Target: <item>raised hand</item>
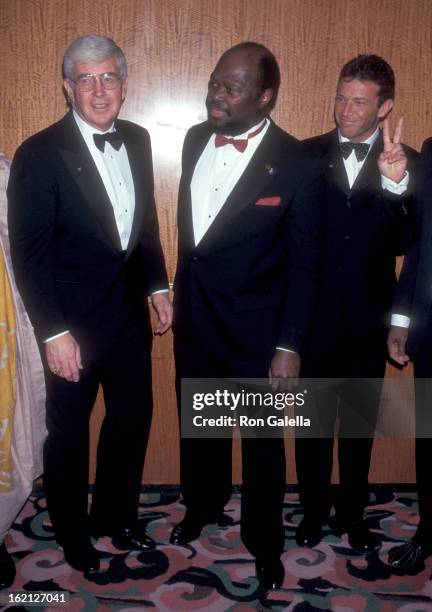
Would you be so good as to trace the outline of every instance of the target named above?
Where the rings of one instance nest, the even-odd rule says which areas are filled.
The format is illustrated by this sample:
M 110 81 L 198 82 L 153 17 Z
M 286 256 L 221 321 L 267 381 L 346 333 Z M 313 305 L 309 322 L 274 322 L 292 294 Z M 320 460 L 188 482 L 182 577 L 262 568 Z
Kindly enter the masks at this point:
M 407 158 L 401 144 L 402 129 L 403 123 L 403 118 L 398 119 L 393 138 L 390 136 L 389 121 L 387 117 L 383 122 L 383 132 L 384 148 L 378 159 L 378 167 L 381 174 L 394 182 L 399 183 L 405 175 L 407 166 Z

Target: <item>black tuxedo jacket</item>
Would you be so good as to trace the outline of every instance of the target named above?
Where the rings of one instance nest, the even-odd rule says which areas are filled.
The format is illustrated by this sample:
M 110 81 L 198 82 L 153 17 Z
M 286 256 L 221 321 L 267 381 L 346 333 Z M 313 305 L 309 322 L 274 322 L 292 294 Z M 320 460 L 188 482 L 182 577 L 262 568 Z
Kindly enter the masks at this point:
M 17 151 L 12 166 L 8 189 L 9 207 L 9 227 L 12 257 L 18 285 L 38 337 L 41 341 L 68 328 L 84 350 L 90 353 L 107 344 L 126 313 L 124 309 L 136 309 L 146 333 L 151 337 L 146 293 L 167 287 L 167 279 L 158 232 L 158 226 L 153 195 L 153 176 L 150 140 L 146 130 L 127 121 L 116 120 L 116 128 L 124 139 L 134 183 L 135 195 L 135 209 L 132 230 L 127 250 L 123 254 L 112 206 L 96 166 L 71 113 L 60 121 L 25 141 Z
M 325 231 L 322 280 L 313 330 L 313 345 L 311 349 L 315 356 L 331 347 L 333 340 L 344 335 L 365 340 L 374 338 L 383 345 L 383 341 L 396 283 L 395 268 L 395 257 L 404 253 L 413 239 L 415 231 L 415 218 L 412 194 L 414 179 L 413 171 L 417 153 L 408 147 L 404 147 L 408 157 L 410 176 L 409 190 L 402 196 L 396 196 L 381 188 L 381 179 L 377 164 L 377 160 L 383 148 L 382 135 L 375 141 L 355 182 L 350 190 L 336 130 L 329 133 L 304 141 L 305 148 L 322 160 L 325 174 Z
M 410 324 L 407 349 L 411 353 L 415 353 L 419 350 L 430 325 L 430 311 L 432 304 L 432 138 L 428 138 L 423 144 L 417 167 L 417 183 L 416 206 L 418 217 L 418 238 L 406 254 L 396 291 L 392 312 L 409 316 L 411 320 Z
M 210 125 L 206 122 L 190 129 L 184 141 L 178 209 L 178 265 L 175 280 L 174 332 L 180 337 L 190 338 L 219 357 L 268 364 L 277 345 L 301 351 L 313 309 L 319 277 L 321 214 L 321 175 L 316 161 L 306 154 L 299 142 L 272 123 L 246 169 L 209 229 L 196 247 L 194 241 L 190 186 L 196 164 L 212 133 Z

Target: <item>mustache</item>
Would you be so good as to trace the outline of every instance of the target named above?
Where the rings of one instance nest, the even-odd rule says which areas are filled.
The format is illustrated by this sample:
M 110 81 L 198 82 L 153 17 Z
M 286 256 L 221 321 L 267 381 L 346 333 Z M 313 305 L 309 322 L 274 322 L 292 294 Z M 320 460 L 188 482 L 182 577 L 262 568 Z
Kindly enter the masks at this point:
M 213 102 L 206 102 L 206 106 L 208 111 L 214 110 L 218 110 L 226 113 L 230 116 L 231 114 L 230 109 L 226 106 L 225 105 Z

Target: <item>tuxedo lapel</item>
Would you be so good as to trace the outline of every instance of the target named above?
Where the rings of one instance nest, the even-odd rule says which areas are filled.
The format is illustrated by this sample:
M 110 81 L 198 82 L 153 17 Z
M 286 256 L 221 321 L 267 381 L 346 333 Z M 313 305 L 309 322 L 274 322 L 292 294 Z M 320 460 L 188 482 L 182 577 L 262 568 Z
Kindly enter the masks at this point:
M 330 133 L 330 140 L 327 158 L 327 167 L 329 172 L 341 190 L 347 195 L 350 193 L 350 188 L 348 178 L 339 144 L 338 132 L 335 130 Z
M 102 180 L 92 157 L 71 114 L 65 117 L 64 140 L 59 148 L 59 152 L 70 174 L 73 178 L 92 212 L 105 234 L 109 243 L 117 251 L 121 251 L 122 247 L 115 219 L 113 208 Z
M 197 163 L 203 151 L 207 144 L 212 132 L 208 124 L 204 124 L 199 132 L 195 134 L 193 139 L 185 145 L 185 149 L 183 155 L 183 162 L 182 175 L 179 190 L 179 194 L 178 225 L 181 229 L 181 233 L 184 244 L 191 249 L 195 249 L 195 242 L 193 226 L 191 187 L 192 178 Z
M 207 123 L 202 125 L 202 129 L 194 135 L 193 139 L 188 143 L 183 160 L 182 176 L 184 177 L 186 183 L 190 185 L 196 165 L 213 132 Z
M 245 170 L 211 225 L 197 247 L 198 250 L 203 251 L 212 248 L 213 244 L 218 244 L 221 237 L 226 236 L 226 228 L 241 211 L 253 204 L 265 187 L 273 180 L 278 171 L 277 163 L 283 143 L 278 136 L 278 127 L 271 123 L 262 141 L 258 147 Z
M 126 258 L 130 255 L 139 239 L 146 210 L 146 205 L 149 189 L 153 190 L 153 183 L 151 154 L 150 150 L 143 151 L 143 146 L 141 141 L 137 139 L 132 131 L 122 128 L 121 123 L 116 122 L 116 127 L 124 141 L 129 161 L 132 176 L 134 184 L 135 198 L 134 216 L 126 254 Z M 146 157 L 149 156 L 150 160 Z

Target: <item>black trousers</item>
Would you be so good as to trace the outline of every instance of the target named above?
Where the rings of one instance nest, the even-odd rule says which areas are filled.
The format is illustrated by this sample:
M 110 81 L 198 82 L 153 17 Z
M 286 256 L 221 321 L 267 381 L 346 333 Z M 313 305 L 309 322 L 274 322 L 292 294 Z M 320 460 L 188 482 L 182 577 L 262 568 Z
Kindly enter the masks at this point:
M 305 358 L 302 375 L 307 378 L 324 378 L 343 379 L 330 391 L 314 393 L 309 415 L 317 433 L 315 437 L 304 437 L 304 430 L 296 436 L 295 451 L 300 500 L 306 517 L 326 522 L 332 506 L 335 506 L 338 519 L 343 525 L 361 519 L 369 498 L 368 474 L 370 466 L 373 438 L 378 412 L 386 360 L 385 334 L 381 332 L 370 337 L 356 338 L 346 330 L 341 329 L 339 333 L 332 336 L 328 344 L 314 346 Z M 339 420 L 338 442 L 339 484 L 335 499 L 331 494 L 331 480 L 336 419 Z
M 243 542 L 253 556 L 262 559 L 279 557 L 283 551 L 284 533 L 282 511 L 285 489 L 285 452 L 283 439 L 242 438 L 241 535 Z M 181 489 L 187 511 L 198 520 L 210 522 L 216 519 L 230 498 L 232 487 L 232 440 L 227 438 L 221 439 L 199 439 L 181 438 L 180 445 L 181 477 Z M 182 378 L 219 378 L 223 377 L 266 378 L 268 366 L 234 359 L 230 360 L 218 358 L 202 347 L 176 336 L 174 345 L 176 362 L 176 385 L 179 413 L 181 409 L 181 398 L 180 387 Z
M 432 316 L 431 316 L 427 334 L 419 351 L 413 356 L 415 383 L 416 423 L 415 457 L 416 465 L 416 475 L 420 520 L 416 538 L 432 546 L 432 482 L 431 467 L 432 435 Z
M 108 530 L 136 524 L 144 460 L 151 422 L 152 408 L 151 369 L 151 349 L 140 328 L 133 320 L 125 320 L 115 338 L 100 357 L 85 362 L 79 383 L 70 383 L 54 375 L 45 367 L 47 395 L 47 423 L 48 435 L 44 448 L 44 483 L 48 508 L 56 537 L 60 543 L 74 542 L 88 536 L 90 527 L 88 517 L 89 429 L 89 419 L 100 383 L 103 389 L 106 411 L 100 433 L 97 449 L 97 466 L 91 510 L 91 519 L 97 527 Z

